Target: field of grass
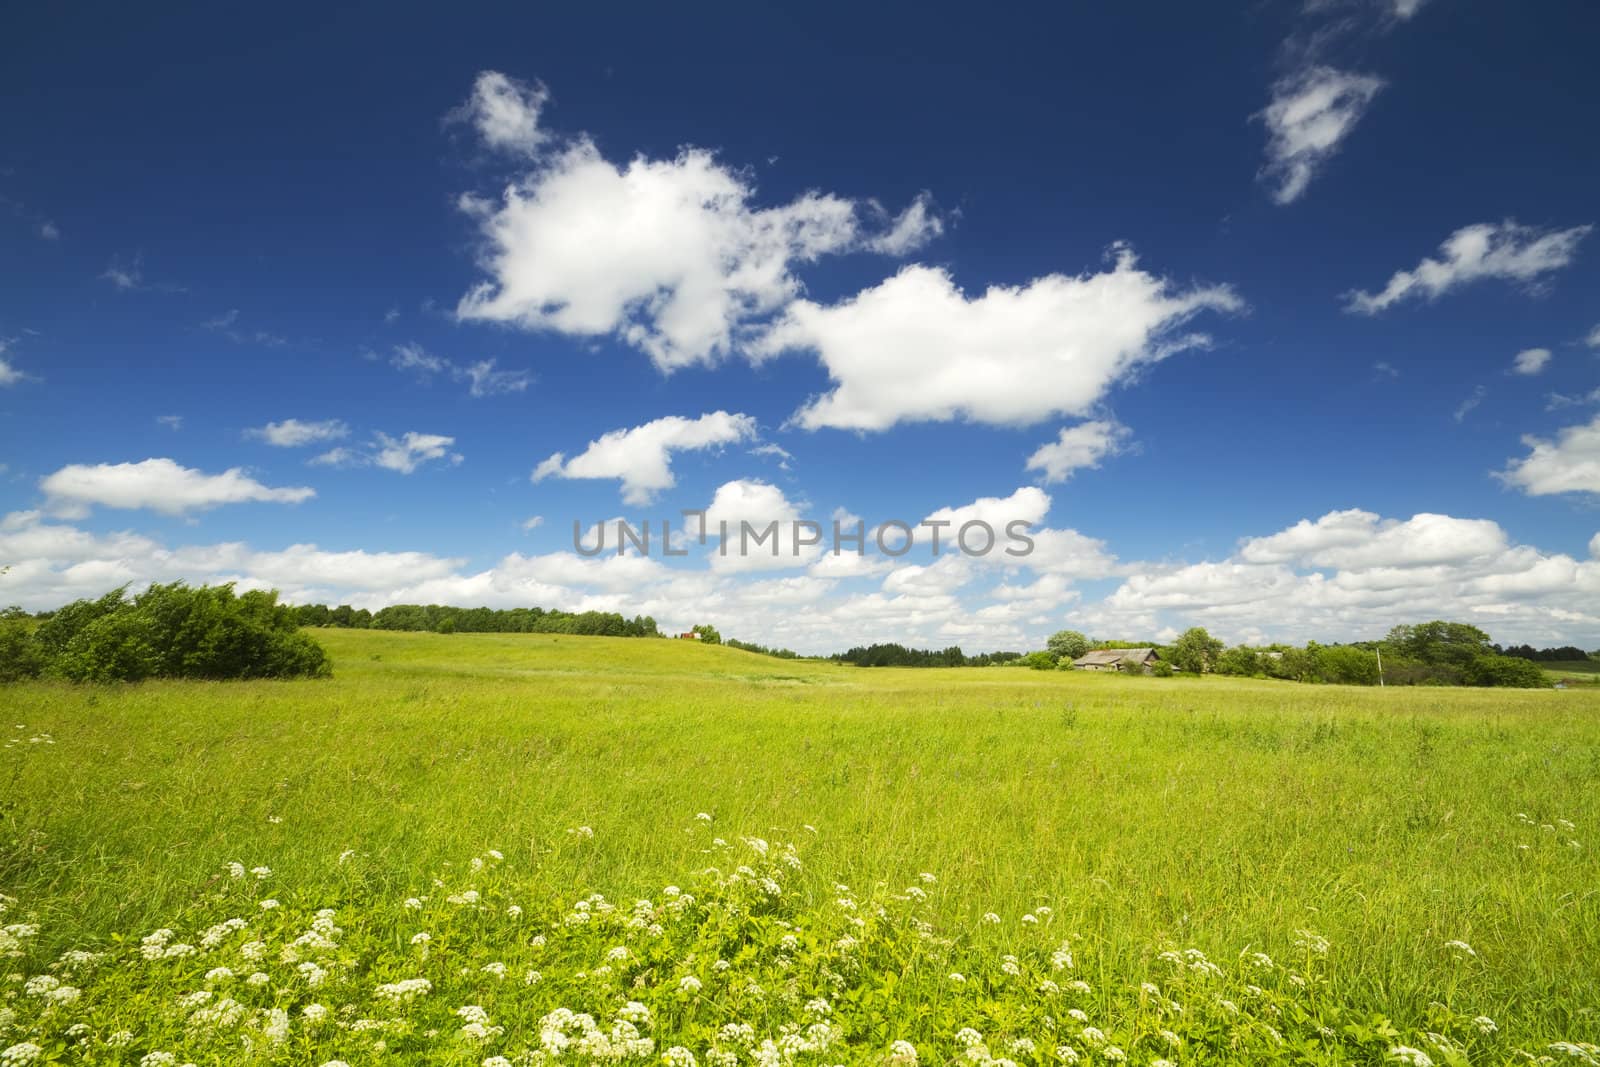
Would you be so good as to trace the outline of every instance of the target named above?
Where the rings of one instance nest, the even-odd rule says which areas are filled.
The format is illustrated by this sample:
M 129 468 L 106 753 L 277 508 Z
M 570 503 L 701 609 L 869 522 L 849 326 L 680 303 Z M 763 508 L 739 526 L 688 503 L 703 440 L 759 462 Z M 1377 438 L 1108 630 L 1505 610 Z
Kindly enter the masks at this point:
M 1600 692 L 1352 688 L 1206 678 L 1156 679 L 1014 669 L 871 670 L 775 659 L 687 642 L 518 635 L 442 635 L 316 630 L 335 661 L 333 680 L 84 687 L 38 683 L 0 689 L 9 744 L 0 754 L 0 892 L 7 896 L 0 971 L 53 975 L 76 996 L 15 977 L 0 987 L 0 1045 L 37 1045 L 39 1061 L 137 1063 L 155 1050 L 197 1063 L 583 1062 L 578 1053 L 652 1063 L 679 1045 L 705 1063 L 909 1063 L 906 1040 L 924 1062 L 1234 1062 L 1379 1063 L 1417 1051 L 1434 1062 L 1509 1063 L 1519 1050 L 1599 1063 L 1600 971 Z M 608 1046 L 586 1045 L 560 1008 L 593 1015 Z M 201 932 L 232 916 L 250 924 L 207 945 Z M 426 976 L 428 990 L 379 994 L 378 986 Z M 654 1037 L 649 1049 L 619 1038 L 612 1019 Z M 108 953 L 103 960 L 60 961 L 68 949 Z M 677 907 L 669 883 L 701 899 Z M 719 1028 L 751 1024 L 753 1042 Z M 201 945 L 164 958 L 165 942 Z

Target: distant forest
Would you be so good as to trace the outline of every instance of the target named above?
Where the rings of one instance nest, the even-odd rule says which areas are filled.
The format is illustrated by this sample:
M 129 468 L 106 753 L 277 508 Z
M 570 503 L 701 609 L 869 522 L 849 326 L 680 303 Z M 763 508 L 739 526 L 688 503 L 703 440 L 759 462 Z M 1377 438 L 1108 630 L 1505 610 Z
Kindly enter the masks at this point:
M 636 637 L 660 637 L 656 622 L 651 616 L 636 616 L 631 619 L 617 613 L 592 611 L 577 613 L 538 608 L 491 609 L 487 607 L 463 608 L 445 605 L 392 605 L 375 612 L 343 605 L 334 608 L 317 604 L 292 607 L 299 626 L 452 633 L 550 633 L 596 636 Z

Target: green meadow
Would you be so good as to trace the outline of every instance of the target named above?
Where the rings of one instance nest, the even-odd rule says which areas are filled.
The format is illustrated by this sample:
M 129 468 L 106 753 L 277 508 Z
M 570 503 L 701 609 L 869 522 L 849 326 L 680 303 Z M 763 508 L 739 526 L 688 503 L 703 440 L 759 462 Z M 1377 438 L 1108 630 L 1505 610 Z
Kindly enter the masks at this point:
M 686 641 L 314 630 L 335 661 L 330 681 L 6 686 L 0 773 L 0 889 L 10 925 L 0 1049 L 26 1040 L 48 1062 L 161 1063 L 524 1063 L 610 1061 L 730 1063 L 1387 1062 L 1513 1062 L 1521 1053 L 1599 1063 L 1600 1006 L 1600 692 L 1348 687 L 1207 678 L 1154 678 L 1002 668 L 894 670 L 787 661 Z M 668 884 L 699 900 L 668 913 Z M 231 917 L 245 923 L 204 943 L 202 932 Z M 323 937 L 294 942 L 326 907 Z

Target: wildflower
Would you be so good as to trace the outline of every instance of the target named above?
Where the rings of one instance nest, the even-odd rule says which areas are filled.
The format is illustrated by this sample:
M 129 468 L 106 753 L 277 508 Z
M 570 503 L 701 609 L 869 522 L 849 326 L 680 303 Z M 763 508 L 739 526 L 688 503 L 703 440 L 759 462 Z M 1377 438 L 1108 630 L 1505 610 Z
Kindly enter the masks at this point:
M 342 865 L 352 858 L 356 856 L 356 850 L 352 849 L 347 849 L 340 853 L 337 863 Z
M 918 1062 L 918 1054 L 914 1045 L 904 1040 L 896 1040 L 889 1047 L 889 1063 L 898 1067 L 914 1067 Z
M 668 1067 L 697 1067 L 697 1061 L 692 1052 L 680 1046 L 673 1046 L 663 1054 L 662 1061 Z
M 227 865 L 227 869 L 231 877 L 235 879 L 242 879 L 246 873 L 246 869 L 241 863 L 235 862 L 231 862 Z
M 1102 1051 L 1102 1055 L 1107 1061 L 1114 1062 L 1124 1062 L 1127 1058 L 1125 1051 L 1118 1046 L 1108 1045 Z
M 432 982 L 426 978 L 418 977 L 377 986 L 373 993 L 377 999 L 387 1001 L 395 1005 L 409 1003 L 432 991 Z
M 260 866 L 250 869 L 250 873 L 259 881 L 265 880 L 271 877 L 272 873 L 271 868 L 264 866 Z
M 1486 1036 L 1494 1034 L 1498 1031 L 1498 1026 L 1492 1018 L 1485 1015 L 1481 1015 L 1476 1017 L 1472 1020 L 1473 1024 L 1480 1033 Z
M 1296 930 L 1295 947 L 1315 955 L 1324 956 L 1328 954 L 1330 947 L 1328 940 L 1312 931 L 1306 929 Z
M 0 1052 L 0 1067 L 24 1067 L 35 1062 L 42 1056 L 43 1050 L 40 1046 L 29 1042 L 22 1042 L 10 1046 Z
M 1463 958 L 1475 957 L 1476 953 L 1469 944 L 1460 940 L 1452 940 L 1444 942 L 1444 948 L 1454 953 Z
M 958 1045 L 969 1049 L 982 1044 L 984 1039 L 980 1032 L 969 1027 L 960 1030 L 954 1036 L 954 1040 Z
M 1001 921 L 1000 916 L 993 912 L 988 912 L 983 915 L 980 921 L 985 924 L 998 925 Z
M 567 830 L 568 834 L 580 839 L 589 839 L 594 837 L 594 830 L 588 826 L 580 826 Z
M 698 821 L 710 823 L 713 819 L 709 813 L 701 812 L 696 814 L 695 819 Z
M 1397 1045 L 1388 1049 L 1387 1058 L 1395 1062 L 1412 1067 L 1433 1067 L 1433 1060 L 1424 1051 L 1409 1046 Z
M 259 905 L 262 910 L 267 911 L 273 910 L 280 907 L 280 903 L 275 899 L 270 898 L 260 901 Z
M 523 909 L 519 905 L 513 904 L 507 907 L 507 916 L 513 920 L 520 919 L 523 914 Z
M 512 1067 L 512 1061 L 505 1057 L 496 1055 L 485 1058 L 481 1063 L 481 1067 Z
M 958 972 L 953 972 L 948 976 L 951 982 L 960 984 L 965 983 L 966 979 L 965 976 Z
M 410 940 L 411 945 L 425 945 L 432 941 L 431 935 L 425 931 L 414 934 Z
M 257 987 L 264 986 L 270 983 L 270 976 L 264 972 L 254 972 L 246 978 L 246 983 L 251 986 Z
M 403 907 L 408 910 L 421 910 L 423 906 L 423 901 L 416 897 L 409 897 L 403 903 Z
M 1080 1061 L 1080 1057 L 1077 1051 L 1069 1045 L 1060 1045 L 1055 1049 L 1055 1053 L 1058 1060 L 1069 1065 L 1077 1065 Z
M 686 975 L 679 981 L 679 987 L 682 992 L 693 995 L 701 992 L 702 984 L 698 978 L 693 975 Z
M 484 965 L 481 969 L 482 973 L 488 974 L 497 979 L 502 979 L 506 976 L 507 968 L 503 962 L 495 961 Z
M 288 1039 L 290 1035 L 290 1020 L 288 1014 L 284 1009 L 275 1007 L 266 1012 L 263 1027 L 264 1034 L 272 1044 L 280 1044 Z

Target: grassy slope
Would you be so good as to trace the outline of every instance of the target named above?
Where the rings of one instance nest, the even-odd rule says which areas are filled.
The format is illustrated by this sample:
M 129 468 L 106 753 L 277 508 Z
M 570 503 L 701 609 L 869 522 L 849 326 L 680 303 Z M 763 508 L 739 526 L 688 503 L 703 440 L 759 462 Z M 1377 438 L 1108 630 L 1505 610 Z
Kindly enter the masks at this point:
M 235 684 L 165 683 L 106 689 L 32 685 L 5 690 L 10 720 L 58 741 L 0 752 L 0 773 L 17 805 L 0 823 L 0 888 L 45 913 L 48 937 L 72 930 L 76 941 L 168 923 L 210 873 L 229 860 L 270 865 L 285 885 L 316 888 L 344 848 L 370 853 L 369 875 L 409 892 L 421 873 L 489 846 L 541 871 L 555 893 L 649 894 L 694 862 L 680 828 L 697 810 L 714 813 L 723 832 L 802 839 L 814 878 L 862 884 L 934 870 L 939 913 L 954 923 L 991 909 L 1011 918 L 1039 903 L 1055 904 L 1119 980 L 1139 981 L 1154 950 L 1189 944 L 1226 959 L 1248 946 L 1285 954 L 1297 928 L 1310 926 L 1331 939 L 1340 994 L 1413 1021 L 1456 973 L 1440 944 L 1459 937 L 1476 947 L 1473 999 L 1518 1031 L 1596 1039 L 1600 960 L 1600 693 L 1341 688 L 1215 679 L 1143 679 L 1011 669 L 869 670 L 787 661 L 678 641 L 317 631 L 337 664 L 333 681 Z M 579 823 L 595 828 L 593 848 L 544 852 Z M 1570 836 L 1521 825 L 1515 813 L 1578 824 Z

